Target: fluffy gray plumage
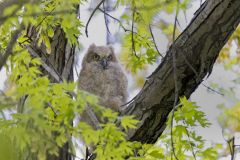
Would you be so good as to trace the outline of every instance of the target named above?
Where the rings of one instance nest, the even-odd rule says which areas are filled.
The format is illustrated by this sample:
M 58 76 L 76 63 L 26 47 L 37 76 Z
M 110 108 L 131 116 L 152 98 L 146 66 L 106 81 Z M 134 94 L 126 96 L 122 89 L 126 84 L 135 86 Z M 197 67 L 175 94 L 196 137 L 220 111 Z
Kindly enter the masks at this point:
M 88 92 L 94 94 L 99 97 L 101 105 L 110 108 L 115 111 L 119 111 L 121 105 L 125 103 L 127 99 L 128 94 L 127 93 L 127 79 L 120 65 L 117 60 L 116 56 L 112 47 L 110 46 L 97 46 L 93 43 L 89 48 L 86 54 L 83 59 L 82 64 L 82 69 L 80 73 L 79 82 L 79 88 Z

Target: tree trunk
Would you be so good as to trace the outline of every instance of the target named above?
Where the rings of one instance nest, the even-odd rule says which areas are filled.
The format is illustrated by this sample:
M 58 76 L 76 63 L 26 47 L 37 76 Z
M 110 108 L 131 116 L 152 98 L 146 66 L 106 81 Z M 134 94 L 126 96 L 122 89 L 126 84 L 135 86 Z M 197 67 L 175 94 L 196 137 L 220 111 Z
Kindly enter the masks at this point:
M 35 31 L 34 26 L 29 26 L 28 29 L 28 35 L 33 41 L 33 43 L 28 48 L 30 54 L 35 57 L 41 57 L 43 66 L 42 71 L 44 75 L 47 75 L 52 83 L 58 83 L 64 80 L 70 82 L 74 80 L 73 73 L 73 69 L 75 50 L 75 46 L 71 46 L 69 45 L 64 32 L 59 26 L 55 30 L 53 38 L 50 40 L 51 44 L 51 53 L 47 54 L 46 48 L 44 44 L 41 45 L 41 47 L 38 47 L 36 43 L 36 35 Z M 72 156 L 68 152 L 70 148 L 69 146 L 71 143 L 69 138 L 69 142 L 65 144 L 62 148 L 59 148 L 59 155 L 58 157 L 50 155 L 47 155 L 47 159 L 50 160 L 72 160 Z
M 135 130 L 130 131 L 128 134 L 130 140 L 139 141 L 146 143 L 152 143 L 156 142 L 158 138 L 164 130 L 166 126 L 166 121 L 169 114 L 173 108 L 176 95 L 189 97 L 195 90 L 203 80 L 206 75 L 210 75 L 215 61 L 218 56 L 220 51 L 240 22 L 240 0 L 206 0 L 206 1 L 195 14 L 195 16 L 189 25 L 171 46 L 162 62 L 152 74 L 147 79 L 144 86 L 138 95 L 133 99 L 131 103 L 122 110 L 121 115 L 134 115 L 140 122 Z M 178 92 L 174 92 L 176 88 Z M 174 79 L 176 76 L 176 82 Z

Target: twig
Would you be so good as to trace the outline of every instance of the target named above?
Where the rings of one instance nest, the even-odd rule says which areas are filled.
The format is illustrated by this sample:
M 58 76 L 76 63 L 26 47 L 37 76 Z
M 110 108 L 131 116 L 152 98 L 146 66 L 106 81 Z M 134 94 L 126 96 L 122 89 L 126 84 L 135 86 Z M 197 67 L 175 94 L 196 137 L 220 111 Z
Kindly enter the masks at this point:
M 188 130 L 186 126 L 185 128 L 188 139 L 189 145 L 190 145 L 192 154 L 194 158 L 194 160 L 196 160 L 196 154 L 195 154 L 193 146 L 190 140 L 190 135 Z M 183 123 L 186 124 L 186 122 L 185 117 Z
M 175 17 L 174 24 L 173 37 L 172 36 L 173 43 L 175 40 L 176 33 L 177 23 L 178 19 L 177 19 L 179 11 L 179 0 L 177 0 L 177 8 Z
M 197 78 L 194 80 L 197 82 L 199 78 L 199 75 L 195 69 L 189 62 L 186 58 L 184 54 L 185 53 L 184 50 L 180 50 L 184 52 L 182 55 L 182 52 L 180 52 L 184 60 L 191 70 L 193 71 Z M 206 88 L 213 92 L 218 94 L 222 96 L 224 96 L 224 94 L 216 90 L 215 90 L 212 88 L 203 83 L 200 84 L 202 85 Z
M 132 30 L 126 29 L 126 27 L 124 27 L 124 26 L 120 20 L 114 17 L 108 13 L 103 10 L 104 9 L 98 8 L 99 12 L 100 11 L 109 17 L 118 22 L 120 26 L 124 31 L 125 32 L 130 31 Z
M 18 102 L 17 107 L 17 113 L 23 113 L 24 111 L 24 109 L 25 103 L 28 97 L 28 95 L 23 95 Z
M 45 70 L 58 82 L 62 82 L 63 80 L 63 79 L 57 71 L 50 67 L 45 63 L 47 62 L 43 60 L 36 52 L 32 47 L 28 45 L 29 46 L 25 46 L 28 50 L 30 54 L 34 57 L 40 58 L 42 62 L 42 65 Z
M 134 23 L 135 19 L 134 21 L 135 15 L 135 8 L 133 8 L 133 9 L 132 13 L 133 11 L 132 16 L 132 20 L 131 33 L 132 49 L 132 51 L 133 55 L 134 55 L 138 58 L 139 58 L 136 52 L 135 47 L 134 33 Z
M 224 94 L 216 90 L 215 90 L 212 88 L 208 86 L 203 83 L 201 84 L 209 90 L 222 96 L 224 96 Z
M 55 7 L 49 12 L 50 13 L 46 15 L 39 23 L 35 28 L 34 26 L 34 31 L 36 31 L 36 30 L 45 20 L 49 15 L 53 13 L 53 12 L 56 8 Z
M 177 21 L 176 21 L 180 29 L 182 29 L 182 28 L 178 20 L 178 19 L 177 17 Z
M 103 10 L 100 8 L 97 9 L 99 10 L 105 14 L 106 15 L 115 20 L 119 23 L 119 25 L 124 31 L 125 32 L 131 32 L 132 35 L 133 33 L 140 37 L 140 38 L 144 39 L 145 37 L 142 36 L 133 30 L 128 29 L 124 26 L 120 20 L 107 13 Z M 149 46 L 147 47 L 151 47 L 149 43 L 147 41 L 146 44 Z
M 81 4 L 79 3 L 77 7 L 77 12 L 76 10 L 77 16 L 77 17 L 80 21 L 81 16 L 80 11 L 81 13 Z
M 0 53 L 0 71 L 5 64 L 8 58 L 12 53 L 12 52 L 14 45 L 16 42 L 19 36 L 19 35 L 23 29 L 24 26 L 22 24 L 19 29 L 15 30 L 11 39 L 8 45 L 4 54 L 2 56 Z
M 222 136 L 224 140 L 225 140 L 228 145 L 229 150 L 231 155 L 231 160 L 234 160 L 235 152 L 235 146 L 237 146 L 233 143 L 235 143 L 234 140 L 235 142 L 235 137 L 233 136 L 232 138 L 228 139 L 227 140 L 224 136 L 224 131 L 222 127 Z M 232 146 L 231 144 L 232 141 Z
M 233 153 L 230 141 L 229 140 L 226 141 L 227 143 L 230 151 L 231 157 Z
M 40 26 L 45 20 L 48 16 L 52 14 L 55 9 L 55 7 L 49 12 L 45 12 L 46 16 L 44 17 L 43 18 L 36 26 L 29 25 L 27 29 L 27 31 L 27 32 L 25 36 L 27 37 L 27 39 L 21 42 L 20 41 L 20 45 L 22 45 L 26 42 L 32 42 L 33 41 L 32 38 L 32 34 L 37 31 L 38 27 L 40 27 Z M 28 30 L 29 28 L 30 30 L 29 32 Z M 29 34 L 30 32 L 30 36 Z
M 54 118 L 56 118 L 58 114 L 57 113 L 51 103 L 48 102 L 48 106 L 52 111 L 54 114 Z
M 88 38 L 88 26 L 93 16 L 100 6 L 103 4 L 105 0 L 102 0 L 95 8 L 91 14 L 90 17 L 87 22 L 85 29 L 85 33 Z
M 160 57 L 161 56 L 163 58 L 162 54 L 160 52 L 156 44 L 156 42 L 152 31 L 151 24 L 149 24 L 149 28 L 152 39 L 156 50 Z
M 235 138 L 234 136 L 231 140 L 232 144 L 232 151 L 231 160 L 234 160 L 235 154 Z
M 90 151 L 89 151 L 88 147 L 86 147 L 86 151 L 85 160 L 88 160 L 91 155 Z
M 183 12 L 184 13 L 185 23 L 187 24 L 188 23 L 187 18 L 187 14 L 185 9 Z
M 120 27 L 125 31 L 123 32 L 130 32 L 135 34 L 142 38 L 145 38 L 136 32 L 132 30 L 128 29 L 124 26 L 120 20 L 115 17 L 114 17 L 100 8 L 97 9 L 100 11 L 114 20 L 118 22 Z M 149 44 L 146 45 L 151 46 Z
M 62 81 L 63 83 L 64 79 L 54 66 L 49 60 L 47 56 L 45 55 L 47 54 L 42 53 L 43 57 L 44 56 L 45 60 L 46 63 L 49 64 L 52 69 L 52 71 L 53 69 L 55 73 L 56 73 L 60 80 L 61 83 Z M 44 58 L 42 57 L 41 57 L 42 60 Z

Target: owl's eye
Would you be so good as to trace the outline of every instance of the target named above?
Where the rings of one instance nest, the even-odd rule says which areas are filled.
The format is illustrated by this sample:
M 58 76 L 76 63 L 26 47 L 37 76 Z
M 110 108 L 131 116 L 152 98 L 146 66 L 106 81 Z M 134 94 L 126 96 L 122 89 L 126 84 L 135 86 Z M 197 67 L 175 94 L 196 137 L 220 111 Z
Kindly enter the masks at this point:
M 97 61 L 100 59 L 100 56 L 96 54 L 93 56 L 93 58 L 96 62 Z
M 106 58 L 110 61 L 112 60 L 112 55 L 110 55 Z

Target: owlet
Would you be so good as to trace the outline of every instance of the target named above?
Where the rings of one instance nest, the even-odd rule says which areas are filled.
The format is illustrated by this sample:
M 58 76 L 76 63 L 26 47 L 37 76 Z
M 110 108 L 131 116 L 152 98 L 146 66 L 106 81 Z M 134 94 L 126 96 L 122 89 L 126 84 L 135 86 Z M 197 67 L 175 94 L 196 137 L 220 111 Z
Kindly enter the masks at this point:
M 111 46 L 97 46 L 93 43 L 89 48 L 86 54 L 83 59 L 82 64 L 82 69 L 80 73 L 78 84 L 79 89 L 84 90 L 90 93 L 94 94 L 99 97 L 100 105 L 107 107 L 115 111 L 119 111 L 121 105 L 122 105 L 126 102 L 128 94 L 127 93 L 127 78 L 122 69 L 117 59 L 113 49 Z M 87 118 L 85 114 L 83 114 L 83 120 Z

